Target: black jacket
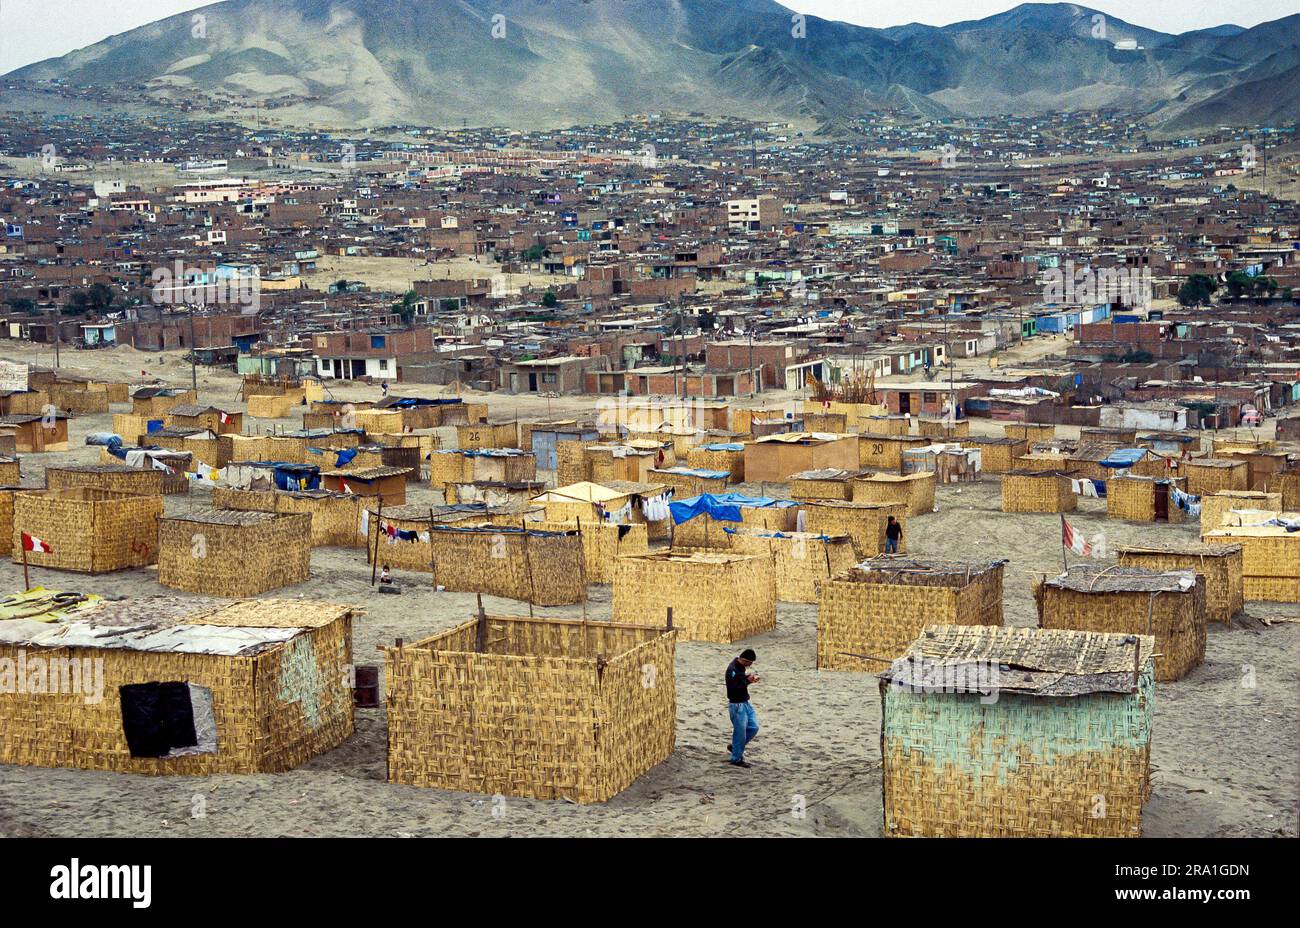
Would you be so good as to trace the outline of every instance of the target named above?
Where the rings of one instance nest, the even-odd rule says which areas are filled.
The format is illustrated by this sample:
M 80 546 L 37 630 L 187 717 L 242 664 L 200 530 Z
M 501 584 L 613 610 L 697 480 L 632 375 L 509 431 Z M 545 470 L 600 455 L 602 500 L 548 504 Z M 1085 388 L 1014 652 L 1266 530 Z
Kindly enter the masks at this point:
M 731 662 L 727 669 L 725 678 L 728 700 L 732 703 L 743 703 L 749 701 L 748 686 L 748 677 L 749 669 L 739 663 L 739 658 Z
M 902 524 L 896 520 L 895 522 L 887 524 L 886 531 L 886 538 L 893 540 L 897 540 L 901 539 L 902 531 Z

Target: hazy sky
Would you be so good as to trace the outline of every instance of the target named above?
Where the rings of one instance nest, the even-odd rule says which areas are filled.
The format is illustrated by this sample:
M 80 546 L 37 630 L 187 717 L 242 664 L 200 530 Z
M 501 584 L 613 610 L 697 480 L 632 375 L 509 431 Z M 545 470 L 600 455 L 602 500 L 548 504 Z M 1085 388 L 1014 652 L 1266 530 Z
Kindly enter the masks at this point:
M 50 57 L 54 57 L 161 18 L 209 4 L 210 0 L 0 0 L 0 73 Z M 1213 4 L 1198 0 L 1097 0 L 1082 5 L 1119 17 L 1133 24 L 1173 33 L 1208 27 L 1228 22 L 1247 27 L 1295 13 L 1297 0 L 1234 0 L 1229 4 Z M 1016 6 L 1016 0 L 796 0 L 780 0 L 792 10 L 879 28 L 914 22 L 940 25 L 987 16 Z

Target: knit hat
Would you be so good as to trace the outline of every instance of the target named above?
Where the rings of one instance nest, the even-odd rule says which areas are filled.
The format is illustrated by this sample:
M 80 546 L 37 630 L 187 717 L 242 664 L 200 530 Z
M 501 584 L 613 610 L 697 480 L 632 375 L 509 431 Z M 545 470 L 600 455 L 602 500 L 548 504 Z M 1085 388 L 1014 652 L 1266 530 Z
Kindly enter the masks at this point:
M 740 658 L 750 661 L 756 661 L 756 653 L 751 649 L 746 649 L 740 654 Z

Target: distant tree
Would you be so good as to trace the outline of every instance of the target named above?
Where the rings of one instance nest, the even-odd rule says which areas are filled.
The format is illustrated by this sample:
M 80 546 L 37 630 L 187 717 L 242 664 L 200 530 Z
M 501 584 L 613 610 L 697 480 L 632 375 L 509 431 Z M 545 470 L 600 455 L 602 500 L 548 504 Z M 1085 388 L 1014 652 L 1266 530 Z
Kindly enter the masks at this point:
M 1245 296 L 1262 296 L 1276 291 L 1278 287 L 1276 280 L 1264 275 L 1251 276 L 1241 271 L 1234 271 L 1229 276 L 1227 282 L 1227 288 L 1229 295 L 1235 298 Z
M 1186 307 L 1208 305 L 1214 292 L 1218 289 L 1218 284 L 1212 277 L 1202 274 L 1192 274 L 1180 288 L 1177 297 L 1179 303 Z
M 393 312 L 399 316 L 404 324 L 409 324 L 415 315 L 418 298 L 418 294 L 413 290 L 409 290 L 404 295 L 400 301 L 393 304 L 391 308 Z
M 336 292 L 347 292 L 351 283 L 346 279 L 340 279 L 333 284 L 331 289 L 332 289 Z
M 521 259 L 528 262 L 536 262 L 542 259 L 545 253 L 545 249 L 541 244 L 537 244 L 521 252 Z
M 553 291 L 549 290 L 543 295 L 541 303 L 544 307 L 551 308 L 558 306 L 559 302 L 557 295 Z
M 17 298 L 6 301 L 8 306 L 16 313 L 30 315 L 34 315 L 38 313 L 37 305 L 34 300 L 23 298 Z
M 64 312 L 70 314 L 103 314 L 110 310 L 114 304 L 115 294 L 111 287 L 101 283 L 96 283 L 86 290 L 73 292 L 68 299 Z

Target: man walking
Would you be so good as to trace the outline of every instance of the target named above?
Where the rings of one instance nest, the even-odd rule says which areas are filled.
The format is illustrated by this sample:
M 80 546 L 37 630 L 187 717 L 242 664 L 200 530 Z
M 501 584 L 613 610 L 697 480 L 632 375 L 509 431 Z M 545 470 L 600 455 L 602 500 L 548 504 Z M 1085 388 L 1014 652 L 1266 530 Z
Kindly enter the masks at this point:
M 897 554 L 901 538 L 902 532 L 902 524 L 898 522 L 894 516 L 889 516 L 887 523 L 885 535 L 886 535 L 885 554 Z
M 734 766 L 745 768 L 752 766 L 743 759 L 745 747 L 760 731 L 755 712 L 749 701 L 748 686 L 759 681 L 759 675 L 749 672 L 749 668 L 756 660 L 756 653 L 751 649 L 746 649 L 728 665 L 725 678 L 729 707 L 729 715 L 733 729 L 730 763 Z

